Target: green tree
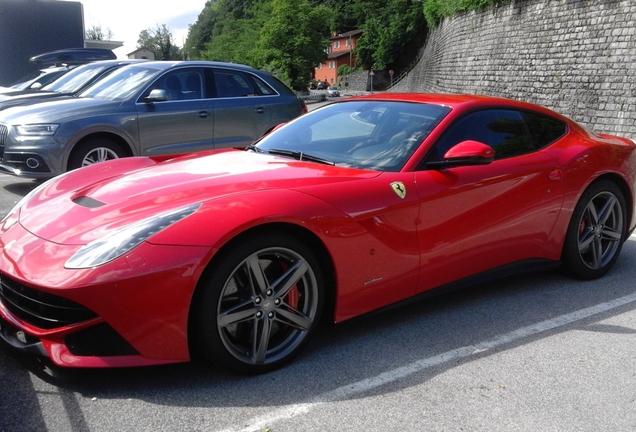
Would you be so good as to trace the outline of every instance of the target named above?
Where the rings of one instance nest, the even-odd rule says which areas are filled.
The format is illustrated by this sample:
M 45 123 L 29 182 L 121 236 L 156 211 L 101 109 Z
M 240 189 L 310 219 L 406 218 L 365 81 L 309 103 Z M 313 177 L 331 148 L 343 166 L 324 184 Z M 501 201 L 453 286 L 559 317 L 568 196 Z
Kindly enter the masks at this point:
M 308 0 L 272 0 L 272 15 L 270 20 L 265 23 L 261 31 L 257 49 L 257 60 L 261 65 L 267 65 L 296 90 L 305 90 L 313 68 L 326 58 L 326 50 L 329 45 L 329 23 L 332 17 L 330 10 L 323 6 L 312 7 Z
M 210 41 L 217 21 L 215 6 L 218 2 L 214 1 L 206 1 L 205 6 L 194 24 L 190 25 L 187 38 L 183 48 L 185 53 L 188 58 L 197 59 L 201 58 L 200 53 L 205 50 L 206 46 Z
M 425 31 L 425 23 L 421 3 L 410 0 L 386 0 L 380 5 L 374 1 L 360 1 L 357 5 L 360 11 L 374 7 L 375 13 L 368 15 L 361 27 L 365 31 L 357 44 L 356 52 L 359 59 L 365 69 L 385 69 L 398 60 L 410 42 L 421 32 Z
M 271 2 L 255 2 L 249 6 L 245 0 L 237 5 L 236 0 L 222 0 L 215 4 L 215 25 L 210 36 L 210 40 L 205 45 L 204 50 L 200 51 L 200 58 L 208 60 L 224 61 L 249 64 L 253 65 L 256 61 L 255 49 L 261 29 L 271 16 Z
M 458 13 L 472 10 L 485 9 L 497 5 L 510 3 L 510 0 L 423 0 L 423 11 L 427 22 L 430 27 L 433 27 L 439 23 L 443 18 L 452 16 Z
M 161 26 L 159 25 L 154 29 L 149 28 L 140 32 L 137 44 L 137 49 L 145 48 L 154 52 L 156 60 L 171 60 L 180 59 L 181 57 L 180 49 L 174 44 L 171 33 L 166 24 L 162 24 Z
M 111 40 L 113 35 L 112 29 L 108 28 L 107 27 L 104 31 L 100 25 L 93 25 L 85 31 L 85 39 L 90 40 Z

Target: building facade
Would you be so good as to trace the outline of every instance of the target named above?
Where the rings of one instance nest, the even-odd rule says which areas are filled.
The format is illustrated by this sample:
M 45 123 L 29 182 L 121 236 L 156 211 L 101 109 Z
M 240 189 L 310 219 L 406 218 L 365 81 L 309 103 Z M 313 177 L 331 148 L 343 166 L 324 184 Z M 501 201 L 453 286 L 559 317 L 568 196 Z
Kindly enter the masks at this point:
M 141 48 L 127 54 L 128 59 L 140 59 L 155 60 L 155 53 L 152 51 L 146 48 Z
M 357 67 L 356 60 L 354 53 L 357 41 L 362 35 L 363 30 L 354 30 L 345 33 L 333 35 L 330 39 L 330 45 L 328 49 L 328 56 L 326 61 L 317 66 L 314 70 L 314 80 L 324 82 L 326 81 L 328 85 L 338 85 L 338 67 L 342 65 L 347 65 L 353 68 Z

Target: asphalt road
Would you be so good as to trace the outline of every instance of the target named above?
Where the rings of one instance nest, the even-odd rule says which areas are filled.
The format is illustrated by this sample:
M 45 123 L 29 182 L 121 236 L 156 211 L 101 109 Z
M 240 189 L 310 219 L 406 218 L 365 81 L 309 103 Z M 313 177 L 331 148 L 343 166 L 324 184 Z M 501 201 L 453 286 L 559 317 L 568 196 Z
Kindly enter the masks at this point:
M 284 369 L 266 375 L 250 377 L 236 376 L 198 364 L 110 370 L 61 370 L 0 344 L 0 431 L 266 431 L 277 432 L 390 431 L 634 431 L 636 427 L 636 268 L 636 237 L 628 240 L 614 269 L 602 280 L 581 283 L 556 273 L 544 273 L 481 286 L 324 329 L 297 360 Z M 25 194 L 39 183 L 0 175 L 0 216 Z

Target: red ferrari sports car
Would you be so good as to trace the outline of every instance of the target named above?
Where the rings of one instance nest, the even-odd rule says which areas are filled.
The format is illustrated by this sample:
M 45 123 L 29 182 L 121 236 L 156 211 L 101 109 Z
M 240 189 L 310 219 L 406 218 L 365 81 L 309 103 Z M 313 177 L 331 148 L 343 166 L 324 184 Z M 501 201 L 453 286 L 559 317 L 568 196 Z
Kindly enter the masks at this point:
M 232 370 L 247 373 L 263 372 L 284 365 L 302 349 L 322 318 L 338 322 L 438 289 L 457 288 L 511 274 L 561 266 L 572 276 L 585 279 L 599 278 L 612 267 L 634 226 L 635 144 L 628 139 L 596 134 L 550 110 L 511 100 L 463 95 L 381 94 L 342 100 L 295 119 L 249 147 L 173 157 L 133 157 L 95 164 L 52 179 L 29 194 L 0 222 L 0 337 L 15 347 L 47 356 L 59 366 L 88 367 L 136 366 L 188 361 L 194 354 Z

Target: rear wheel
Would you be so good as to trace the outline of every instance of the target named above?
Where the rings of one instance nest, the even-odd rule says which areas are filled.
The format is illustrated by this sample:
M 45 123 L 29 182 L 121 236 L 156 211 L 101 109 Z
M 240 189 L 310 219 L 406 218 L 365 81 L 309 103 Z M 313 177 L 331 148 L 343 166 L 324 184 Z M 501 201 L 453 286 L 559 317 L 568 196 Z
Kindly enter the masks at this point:
M 563 260 L 567 272 L 572 276 L 583 279 L 593 279 L 603 276 L 614 264 L 619 254 L 626 236 L 626 209 L 625 200 L 622 192 L 616 184 L 607 180 L 602 180 L 594 183 L 584 192 L 574 211 L 568 230 L 564 247 Z
M 100 162 L 125 157 L 126 155 L 120 145 L 110 139 L 104 138 L 92 138 L 81 144 L 72 152 L 68 166 L 70 170 Z
M 193 312 L 197 347 L 207 359 L 239 373 L 261 373 L 280 367 L 297 355 L 317 326 L 324 302 L 323 281 L 319 263 L 312 252 L 302 242 L 290 237 L 269 234 L 258 236 L 232 248 L 215 266 L 199 287 L 202 291 Z

